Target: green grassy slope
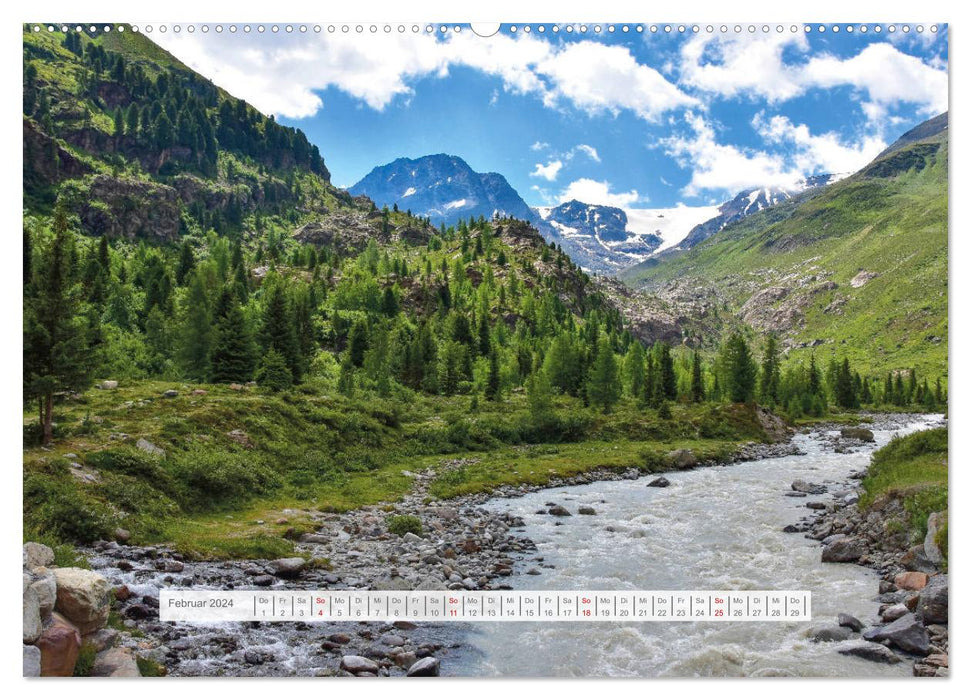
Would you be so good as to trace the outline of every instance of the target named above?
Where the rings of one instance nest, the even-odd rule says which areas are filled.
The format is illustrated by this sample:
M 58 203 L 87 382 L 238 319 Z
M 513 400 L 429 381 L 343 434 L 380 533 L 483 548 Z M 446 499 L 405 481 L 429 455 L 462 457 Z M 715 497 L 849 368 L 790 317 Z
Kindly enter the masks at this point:
M 778 330 L 797 357 L 813 346 L 818 359 L 848 356 L 854 365 L 878 373 L 912 367 L 930 377 L 947 374 L 947 321 L 948 247 L 947 200 L 948 140 L 946 129 L 888 151 L 860 172 L 811 195 L 768 209 L 729 227 L 681 257 L 655 266 L 633 267 L 621 276 L 628 284 L 648 290 L 661 290 L 673 281 L 696 280 L 715 289 L 733 311 L 760 330 Z

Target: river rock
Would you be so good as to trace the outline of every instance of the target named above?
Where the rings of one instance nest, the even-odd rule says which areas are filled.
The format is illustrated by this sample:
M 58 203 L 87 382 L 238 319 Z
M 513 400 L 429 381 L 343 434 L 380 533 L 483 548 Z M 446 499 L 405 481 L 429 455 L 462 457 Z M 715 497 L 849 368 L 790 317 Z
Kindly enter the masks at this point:
M 313 544 L 327 544 L 331 542 L 330 538 L 325 535 L 318 533 L 308 533 L 301 536 L 298 540 L 302 543 Z
M 566 508 L 561 505 L 553 505 L 547 512 L 551 515 L 559 517 L 567 517 L 573 515 Z
M 915 571 L 930 574 L 935 574 L 938 570 L 937 566 L 928 559 L 924 551 L 922 542 L 910 548 L 899 560 L 900 565 L 911 571 Z
M 49 546 L 34 542 L 28 542 L 23 545 L 23 567 L 28 570 L 32 570 L 38 567 L 49 567 L 54 563 L 55 557 L 53 550 Z
M 81 634 L 87 634 L 105 626 L 109 612 L 109 585 L 107 580 L 98 573 L 78 568 L 70 567 L 53 569 L 57 585 L 56 608 L 77 626 Z
M 106 627 L 91 634 L 82 637 L 82 644 L 89 644 L 94 650 L 99 652 L 114 646 L 117 641 L 120 633 L 114 629 Z
M 794 481 L 791 485 L 791 490 L 795 492 L 817 495 L 825 493 L 827 489 L 824 485 L 814 484 L 801 479 Z
M 54 613 L 50 624 L 41 635 L 36 644 L 41 653 L 41 676 L 72 676 L 79 652 L 81 643 L 81 636 L 77 627 L 62 615 Z
M 825 627 L 814 632 L 812 638 L 813 642 L 840 642 L 848 640 L 852 636 L 852 631 L 846 627 L 839 626 L 835 627 Z
M 873 432 L 869 429 L 856 427 L 850 427 L 846 428 L 842 428 L 840 432 L 842 437 L 848 439 L 855 439 L 864 442 L 874 442 L 875 440 Z
M 45 567 L 36 567 L 33 572 L 33 581 L 30 586 L 35 592 L 37 596 L 41 618 L 45 619 L 50 615 L 54 608 L 56 600 L 56 580 L 53 572 Z
M 880 614 L 882 621 L 887 622 L 892 622 L 902 617 L 910 611 L 906 605 L 902 603 L 887 606 Z
M 698 461 L 693 452 L 689 449 L 677 449 L 668 453 L 666 457 L 670 464 L 677 469 L 689 469 L 697 466 Z
M 120 527 L 115 529 L 114 533 L 114 537 L 115 541 L 121 544 L 127 543 L 131 537 L 130 532 L 126 529 Z
M 854 616 L 846 613 L 840 613 L 838 616 L 838 624 L 842 627 L 850 628 L 853 632 L 860 633 L 864 626 L 860 620 Z
M 946 575 L 942 574 L 930 578 L 927 584 L 920 592 L 917 607 L 917 612 L 926 624 L 946 624 L 948 620 L 948 579 Z
M 39 647 L 24 644 L 23 647 L 23 677 L 39 677 L 41 674 L 41 653 Z
M 113 647 L 104 650 L 97 654 L 90 675 L 98 677 L 140 677 L 140 673 L 135 659 L 129 649 L 122 647 Z
M 941 513 L 932 513 L 928 516 L 927 525 L 927 533 L 924 540 L 923 545 L 925 555 L 930 562 L 936 565 L 940 565 L 943 561 L 943 555 L 936 542 L 937 534 L 941 525 L 942 517 Z
M 363 656 L 351 655 L 341 657 L 340 668 L 350 673 L 357 675 L 363 673 L 377 674 L 379 668 L 378 664 L 374 661 Z
M 914 571 L 907 571 L 899 574 L 894 578 L 894 582 L 898 589 L 914 591 L 918 591 L 925 587 L 929 578 L 926 573 Z
M 419 660 L 409 667 L 406 675 L 410 677 L 428 677 L 439 676 L 440 668 L 440 662 L 436 657 L 429 656 Z
M 43 632 L 39 600 L 36 592 L 32 587 L 33 580 L 29 574 L 23 573 L 23 644 L 32 644 L 37 641 Z
M 859 657 L 874 662 L 891 664 L 900 662 L 902 660 L 895 653 L 882 644 L 864 641 L 852 641 L 841 645 L 836 649 L 840 654 Z
M 663 476 L 656 478 L 647 484 L 648 487 L 656 487 L 661 488 L 670 486 L 670 481 Z
M 888 643 L 905 651 L 926 655 L 929 650 L 929 637 L 927 631 L 912 613 L 909 612 L 886 626 L 868 629 L 863 632 L 864 639 L 868 641 Z
M 824 546 L 821 557 L 823 562 L 851 562 L 859 560 L 864 553 L 863 547 L 858 541 L 843 535 L 831 541 Z
M 306 560 L 300 557 L 289 557 L 275 560 L 270 562 L 269 566 L 275 575 L 282 578 L 297 578 L 305 568 L 307 564 Z
M 118 388 L 118 381 L 114 380 L 106 380 L 99 383 L 98 387 L 103 390 L 113 390 Z
M 595 509 L 589 506 L 580 506 L 578 509 L 578 513 L 581 515 L 596 515 Z

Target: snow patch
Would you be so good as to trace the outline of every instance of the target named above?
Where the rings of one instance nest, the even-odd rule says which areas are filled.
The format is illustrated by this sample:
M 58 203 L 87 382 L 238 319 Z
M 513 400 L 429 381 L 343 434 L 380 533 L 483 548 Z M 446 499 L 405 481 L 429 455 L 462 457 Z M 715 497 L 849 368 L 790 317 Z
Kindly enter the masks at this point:
M 676 207 L 661 209 L 624 209 L 628 219 L 627 230 L 632 236 L 653 234 L 662 237 L 662 243 L 654 253 L 673 247 L 680 243 L 694 227 L 719 215 L 719 205 L 691 207 L 680 205 Z
M 416 188 L 412 187 L 409 187 L 400 197 L 405 198 L 413 195 L 417 192 Z

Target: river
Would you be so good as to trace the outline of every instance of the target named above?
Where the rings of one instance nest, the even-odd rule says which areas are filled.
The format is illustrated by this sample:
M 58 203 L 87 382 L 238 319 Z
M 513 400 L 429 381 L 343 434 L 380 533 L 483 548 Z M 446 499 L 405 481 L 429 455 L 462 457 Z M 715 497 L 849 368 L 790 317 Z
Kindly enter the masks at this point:
M 675 676 L 910 676 L 911 663 L 888 666 L 838 654 L 831 644 L 811 642 L 812 629 L 833 624 L 841 611 L 867 622 L 876 618 L 877 573 L 855 564 L 821 564 L 819 542 L 782 531 L 808 515 L 807 501 L 827 501 L 859 486 L 848 475 L 866 468 L 873 450 L 889 442 L 892 436 L 941 424 L 942 416 L 909 416 L 900 418 L 878 417 L 873 427 L 876 442 L 836 453 L 833 433 L 799 434 L 793 439 L 802 454 L 671 473 L 666 489 L 646 486 L 655 476 L 544 489 L 515 498 L 492 498 L 477 512 L 490 520 L 505 512 L 523 519 L 512 529 L 516 538 L 531 538 L 537 550 L 513 555 L 513 575 L 495 580 L 518 590 L 702 590 L 769 589 L 811 590 L 813 597 L 813 622 L 532 623 L 524 622 L 430 625 L 405 633 L 414 649 L 422 645 L 441 660 L 441 675 L 476 676 L 652 677 Z M 159 623 L 154 612 L 142 605 L 142 614 L 127 623 L 137 625 L 148 638 L 130 640 L 142 654 L 155 653 L 174 675 L 325 675 L 336 673 L 341 654 L 362 654 L 396 630 L 382 624 L 228 623 Z M 149 602 L 165 586 L 253 588 L 253 575 L 265 570 L 251 562 L 187 562 L 177 575 L 166 574 L 158 553 L 110 544 L 105 550 L 88 552 L 90 562 L 116 586 L 125 585 L 135 601 Z M 388 570 L 381 547 L 395 547 L 395 540 L 349 536 L 337 531 L 337 543 L 372 553 L 371 574 Z M 359 588 L 368 584 L 358 563 L 361 551 L 335 558 L 335 588 Z M 799 479 L 828 486 L 829 493 L 800 499 L 786 496 L 791 483 Z M 273 589 L 332 587 L 319 572 L 293 581 L 276 580 Z M 339 631 L 348 637 L 337 652 L 322 649 L 322 642 Z M 575 515 L 559 519 L 546 513 L 550 502 L 566 506 Z M 579 506 L 593 506 L 596 515 L 578 516 Z
M 832 492 L 842 487 L 850 473 L 866 468 L 873 450 L 887 443 L 895 433 L 907 433 L 939 423 L 942 417 L 928 416 L 894 429 L 874 430 L 876 442 L 847 454 L 836 453 L 822 435 L 797 435 L 794 440 L 804 454 L 669 474 L 669 488 L 647 488 L 652 477 L 538 491 L 519 498 L 492 500 L 485 507 L 510 511 L 526 520 L 525 532 L 537 545 L 535 566 L 554 565 L 539 576 L 524 574 L 525 565 L 507 582 L 517 589 L 611 590 L 627 589 L 666 590 L 796 589 L 813 591 L 813 622 L 796 623 L 699 623 L 484 623 L 469 629 L 470 649 L 451 660 L 448 672 L 461 675 L 540 676 L 692 676 L 910 676 L 910 664 L 883 665 L 835 653 L 831 644 L 811 642 L 810 629 L 834 623 L 839 612 L 847 612 L 865 621 L 876 618 L 878 574 L 860 565 L 821 563 L 819 543 L 800 534 L 783 533 L 782 529 L 807 514 L 806 501 L 830 501 L 831 494 L 794 499 L 783 495 L 796 479 L 829 485 Z M 593 506 L 597 515 L 559 519 L 535 514 L 549 502 L 564 504 L 574 514 L 581 505 Z

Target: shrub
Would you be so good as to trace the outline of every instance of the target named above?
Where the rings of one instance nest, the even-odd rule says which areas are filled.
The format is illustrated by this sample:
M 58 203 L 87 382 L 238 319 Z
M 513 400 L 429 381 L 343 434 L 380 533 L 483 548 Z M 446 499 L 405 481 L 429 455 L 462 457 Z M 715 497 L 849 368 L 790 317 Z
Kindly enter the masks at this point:
M 416 535 L 421 536 L 423 532 L 421 521 L 417 516 L 411 515 L 397 515 L 393 516 L 389 516 L 387 520 L 387 526 L 390 533 L 402 536 L 410 532 Z
M 97 652 L 96 648 L 89 642 L 83 642 L 80 648 L 74 669 L 73 676 L 78 677 L 89 677 L 93 669 Z
M 257 372 L 255 379 L 259 385 L 272 391 L 280 391 L 288 389 L 293 385 L 293 377 L 284 357 L 272 347 L 264 357 Z
M 102 503 L 98 501 L 71 481 L 58 481 L 40 474 L 32 473 L 25 476 L 23 488 L 25 528 L 55 538 L 59 541 L 89 543 L 99 539 L 107 538 L 117 525 L 117 517 Z
M 171 474 L 179 483 L 179 500 L 183 507 L 192 510 L 227 506 L 254 495 L 264 494 L 279 485 L 279 478 L 257 455 L 219 451 L 208 448 L 194 448 L 169 458 Z

